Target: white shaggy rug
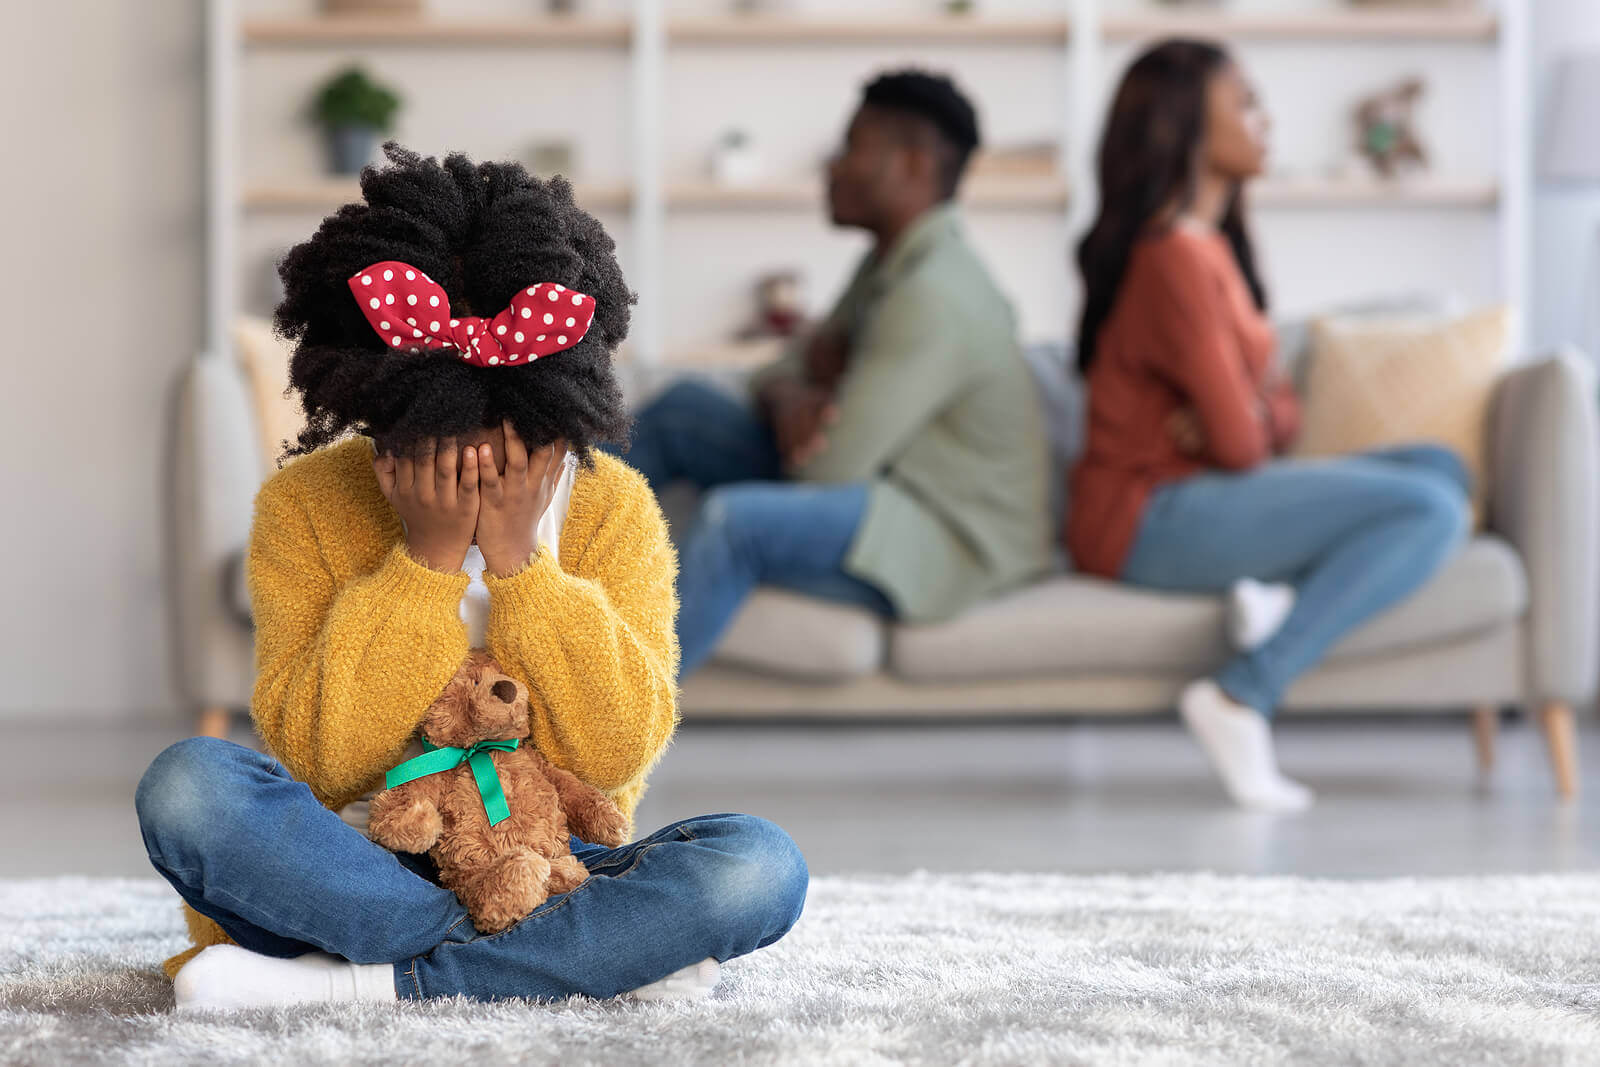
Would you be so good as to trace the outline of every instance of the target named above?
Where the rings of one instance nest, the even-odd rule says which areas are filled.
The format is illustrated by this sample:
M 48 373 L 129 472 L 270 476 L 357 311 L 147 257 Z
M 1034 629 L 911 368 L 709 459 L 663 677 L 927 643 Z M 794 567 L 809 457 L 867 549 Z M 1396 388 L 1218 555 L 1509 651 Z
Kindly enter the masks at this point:
M 1261 1064 L 1600 1064 L 1600 875 L 1356 882 L 1179 875 L 1151 877 L 919 876 L 904 878 L 816 878 L 801 924 L 779 945 L 729 965 L 713 1000 L 695 1005 L 475 1003 L 454 1000 L 178 1018 L 159 962 L 184 945 L 175 894 L 162 881 L 71 878 L 0 882 L 0 1062 L 30 1064 L 430 1064 L 459 1062 L 561 1064 Z

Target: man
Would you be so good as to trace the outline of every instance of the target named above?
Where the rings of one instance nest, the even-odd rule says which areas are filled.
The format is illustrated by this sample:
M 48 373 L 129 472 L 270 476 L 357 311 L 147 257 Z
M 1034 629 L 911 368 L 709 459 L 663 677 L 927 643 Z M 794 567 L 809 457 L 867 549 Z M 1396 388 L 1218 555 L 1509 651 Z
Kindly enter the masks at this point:
M 1046 446 L 1032 380 L 1019 352 L 1013 312 L 965 240 L 954 199 L 965 164 L 980 140 L 973 107 L 947 78 L 907 69 L 870 82 L 827 177 L 832 222 L 869 231 L 875 242 L 832 311 L 810 337 L 754 379 L 754 411 L 703 384 L 685 383 L 670 389 L 638 416 L 628 459 L 657 490 L 680 477 L 709 490 L 694 528 L 681 546 L 678 629 L 684 674 L 706 659 L 745 597 L 758 584 L 777 585 L 915 623 L 941 620 L 1044 569 L 1050 560 Z

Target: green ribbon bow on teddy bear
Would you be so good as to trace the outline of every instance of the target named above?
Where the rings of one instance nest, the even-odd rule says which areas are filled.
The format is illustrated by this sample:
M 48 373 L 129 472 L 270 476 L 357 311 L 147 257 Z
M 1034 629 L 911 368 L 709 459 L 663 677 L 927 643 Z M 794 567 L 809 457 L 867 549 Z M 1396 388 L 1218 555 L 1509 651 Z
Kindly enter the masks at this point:
M 512 751 L 518 748 L 521 739 L 481 741 L 468 748 L 435 745 L 422 738 L 424 754 L 401 763 L 386 773 L 385 786 L 390 789 L 421 777 L 450 770 L 465 762 L 470 765 L 491 827 L 509 817 L 510 813 L 500 780 L 492 762 L 491 751 Z

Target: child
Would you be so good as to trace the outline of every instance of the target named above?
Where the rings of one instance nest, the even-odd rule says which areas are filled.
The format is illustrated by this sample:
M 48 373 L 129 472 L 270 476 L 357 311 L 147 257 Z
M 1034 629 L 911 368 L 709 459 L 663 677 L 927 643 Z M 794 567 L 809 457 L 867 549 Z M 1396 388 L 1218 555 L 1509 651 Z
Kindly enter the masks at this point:
M 343 207 L 284 259 L 277 329 L 297 344 L 289 373 L 308 417 L 290 463 L 259 491 L 247 565 L 257 630 L 252 718 L 270 756 L 216 738 L 189 738 L 160 753 L 141 780 L 135 802 L 150 860 L 181 896 L 194 947 L 166 962 L 180 1009 L 445 996 L 695 998 L 710 992 L 721 962 L 774 942 L 797 921 L 807 887 L 806 865 L 789 837 L 768 822 L 738 814 L 690 819 L 613 850 L 571 839 L 591 878 L 499 935 L 481 936 L 425 856 L 389 852 L 364 836 L 364 801 L 414 748 L 423 714 L 473 647 L 484 648 L 529 690 L 532 742 L 553 762 L 605 791 L 630 818 L 676 723 L 675 558 L 654 498 L 639 475 L 595 446 L 624 438 L 628 421 L 611 365 L 633 302 L 603 228 L 575 205 L 566 181 L 532 179 L 518 164 L 475 164 L 457 153 L 440 162 L 388 145 L 389 166 L 362 174 L 363 202 Z

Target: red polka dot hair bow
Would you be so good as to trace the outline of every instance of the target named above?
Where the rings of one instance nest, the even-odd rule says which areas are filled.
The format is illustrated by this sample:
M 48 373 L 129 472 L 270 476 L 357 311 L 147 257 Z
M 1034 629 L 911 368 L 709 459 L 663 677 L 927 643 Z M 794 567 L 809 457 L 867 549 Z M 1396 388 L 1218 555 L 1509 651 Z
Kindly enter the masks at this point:
M 367 320 L 390 349 L 415 352 L 444 347 L 458 350 L 463 360 L 475 366 L 520 365 L 576 345 L 586 335 L 597 309 L 594 298 L 553 283 L 540 283 L 518 291 L 507 308 L 490 319 L 473 316 L 453 318 L 444 289 L 421 271 L 403 262 L 385 261 L 371 265 L 351 277 L 347 282 Z

